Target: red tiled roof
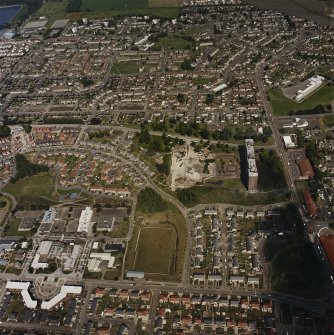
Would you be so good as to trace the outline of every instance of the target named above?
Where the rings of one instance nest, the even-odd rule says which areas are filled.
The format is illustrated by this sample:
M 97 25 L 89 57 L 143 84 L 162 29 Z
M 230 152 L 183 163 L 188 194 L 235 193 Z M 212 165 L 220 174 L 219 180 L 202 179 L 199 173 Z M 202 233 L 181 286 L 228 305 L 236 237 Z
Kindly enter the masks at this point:
M 329 235 L 331 236 L 321 236 L 320 239 L 322 245 L 325 251 L 330 263 L 332 267 L 333 270 L 334 268 L 334 235 Z

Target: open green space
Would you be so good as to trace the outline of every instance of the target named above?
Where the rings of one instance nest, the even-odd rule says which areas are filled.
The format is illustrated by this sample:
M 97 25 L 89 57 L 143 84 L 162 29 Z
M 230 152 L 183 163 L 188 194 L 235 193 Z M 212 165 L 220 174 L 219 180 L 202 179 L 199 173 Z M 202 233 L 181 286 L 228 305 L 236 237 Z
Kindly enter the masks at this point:
M 185 220 L 181 212 L 172 204 L 164 200 L 151 188 L 146 188 L 139 193 L 135 217 L 135 224 L 132 236 L 128 246 L 125 265 L 126 270 L 141 270 L 146 272 L 146 278 L 153 280 L 181 280 L 183 263 L 186 250 L 187 233 Z
M 97 280 L 101 279 L 102 275 L 102 272 L 89 272 L 87 269 L 84 271 L 83 278 L 89 279 L 93 279 Z
M 121 275 L 121 269 L 119 268 L 114 270 L 109 270 L 104 273 L 103 279 L 106 280 L 119 280 L 119 279 Z
M 333 127 L 334 125 L 334 115 L 326 115 L 323 119 L 324 122 L 327 127 Z
M 134 268 L 136 270 L 148 273 L 169 274 L 170 270 L 170 264 L 174 256 L 175 244 L 174 232 L 172 226 L 164 228 L 160 227 L 141 228 L 139 233 L 137 246 L 136 247 L 136 256 Z
M 22 220 L 23 219 L 16 218 L 14 219 L 13 219 L 5 226 L 4 230 L 4 234 L 7 236 L 23 236 L 28 237 L 32 236 L 32 233 L 29 231 L 18 231 L 18 229 Z
M 81 9 L 85 11 L 106 11 L 115 10 L 136 9 L 144 9 L 148 7 L 148 0 L 83 0 L 82 2 Z
M 272 288 L 277 291 L 284 292 L 290 294 L 297 295 L 309 298 L 321 298 L 325 293 L 324 285 L 325 281 L 324 273 L 322 265 L 315 252 L 315 249 L 313 245 L 309 243 L 302 243 L 300 244 L 287 247 L 277 253 L 274 257 L 272 263 L 272 275 L 271 279 L 272 283 Z
M 6 273 L 12 273 L 10 274 L 20 275 L 22 273 L 22 269 L 20 269 L 12 267 L 8 267 L 6 270 Z
M 245 190 L 233 189 L 229 189 L 222 187 L 195 186 L 190 188 L 177 191 L 177 196 L 184 205 L 188 207 L 192 207 L 199 204 L 218 203 L 223 203 L 248 206 L 263 205 L 285 202 L 289 200 L 290 196 L 289 192 L 285 191 L 279 191 L 261 192 L 252 194 L 248 194 Z
M 302 113 L 304 112 L 305 114 L 310 113 L 306 111 L 312 110 L 320 105 L 325 105 L 330 103 L 334 101 L 334 87 L 330 85 L 326 85 L 321 88 L 309 97 L 302 102 L 298 103 L 284 96 L 283 91 L 279 88 L 274 88 L 268 91 L 268 95 L 275 115 L 284 115 Z
M 120 63 L 115 63 L 112 67 L 111 72 L 114 74 L 123 74 L 136 73 L 139 71 L 139 67 L 137 63 L 131 62 L 118 62 Z
M 33 18 L 43 17 L 43 16 L 47 17 L 51 19 L 50 21 L 53 21 L 57 19 L 64 19 L 65 14 L 67 5 L 67 1 L 51 1 L 47 2 L 44 2 L 40 9 L 33 15 Z
M 25 4 L 23 4 L 21 8 L 15 16 L 11 21 L 12 24 L 20 24 L 29 14 L 29 9 L 27 5 Z
M 121 222 L 120 222 L 115 231 L 113 231 L 110 233 L 108 233 L 109 236 L 113 238 L 124 238 L 127 236 L 129 229 L 129 223 L 128 219 L 125 219 Z
M 151 214 L 153 213 L 162 212 L 168 209 L 168 203 L 158 194 L 151 188 L 150 189 L 149 187 L 144 189 L 139 193 L 138 198 L 137 207 L 137 211 L 143 214 Z
M 162 48 L 166 49 L 170 48 L 171 49 L 177 50 L 184 49 L 190 49 L 192 45 L 190 41 L 185 39 L 180 36 L 171 34 L 168 35 L 160 38 L 159 38 L 152 48 L 152 50 L 161 50 Z
M 32 176 L 21 179 L 14 183 L 9 183 L 4 189 L 5 192 L 17 197 L 24 196 L 42 196 L 47 197 L 51 196 L 54 190 L 55 182 L 55 177 L 50 174 L 51 173 L 43 172 Z
M 179 13 L 179 8 L 150 8 L 146 9 L 136 9 L 122 10 L 104 11 L 76 12 L 70 13 L 66 16 L 71 20 L 78 20 L 83 18 L 94 19 L 113 17 L 118 16 L 141 15 L 147 15 L 152 17 L 161 18 L 167 18 L 171 19 L 177 17 Z
M 285 189 L 287 186 L 282 164 L 277 154 L 274 150 L 266 150 L 262 149 L 258 155 L 257 164 L 258 171 L 259 175 L 259 186 L 260 190 L 268 191 L 276 189 Z

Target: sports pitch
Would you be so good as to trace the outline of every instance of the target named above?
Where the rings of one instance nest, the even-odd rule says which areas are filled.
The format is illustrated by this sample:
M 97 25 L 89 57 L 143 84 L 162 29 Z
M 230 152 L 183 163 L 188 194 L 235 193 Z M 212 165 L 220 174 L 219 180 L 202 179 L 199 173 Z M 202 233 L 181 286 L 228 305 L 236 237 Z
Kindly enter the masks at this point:
M 169 275 L 171 271 L 173 261 L 175 257 L 176 241 L 175 230 L 171 227 L 166 228 L 162 227 L 144 227 L 140 229 L 136 245 L 136 255 L 134 263 L 134 269 L 138 271 L 143 271 L 146 273 Z

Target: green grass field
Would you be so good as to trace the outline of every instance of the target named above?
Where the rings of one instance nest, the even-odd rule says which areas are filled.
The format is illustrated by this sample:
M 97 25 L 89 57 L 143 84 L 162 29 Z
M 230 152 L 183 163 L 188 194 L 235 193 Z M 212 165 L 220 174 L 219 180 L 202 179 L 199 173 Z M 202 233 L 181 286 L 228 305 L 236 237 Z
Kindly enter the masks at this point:
M 67 2 L 57 1 L 53 2 L 45 2 L 41 7 L 33 16 L 33 18 L 36 18 L 44 16 L 50 18 L 49 24 L 51 24 L 53 20 L 60 19 L 64 19 L 65 17 L 65 13 L 67 5 Z
M 149 4 L 147 0 L 83 0 L 82 2 L 81 9 L 83 10 L 102 11 L 117 10 L 136 9 L 143 9 L 147 8 Z
M 195 186 L 185 190 L 180 190 L 177 194 L 179 199 L 185 206 L 190 207 L 200 204 L 219 203 L 223 203 L 248 206 L 263 205 L 285 202 L 289 200 L 290 196 L 288 192 L 280 192 L 276 191 L 268 192 L 264 192 L 252 194 L 248 194 L 245 190 L 233 189 L 226 189 L 222 187 Z
M 308 98 L 302 102 L 298 103 L 284 96 L 280 88 L 275 88 L 268 91 L 268 93 L 273 110 L 274 115 L 287 115 L 291 112 L 295 113 L 295 112 L 303 110 L 312 109 L 320 105 L 331 103 L 334 99 L 334 87 L 332 86 L 326 85 L 313 94 Z
M 39 173 L 39 174 L 20 180 L 13 184 L 8 184 L 4 189 L 4 191 L 17 197 L 24 196 L 42 196 L 47 197 L 51 196 L 54 190 L 55 182 L 55 177 L 48 173 Z
M 92 19 L 96 19 L 112 17 L 118 16 L 141 15 L 147 15 L 152 17 L 161 18 L 167 18 L 172 19 L 178 17 L 179 12 L 179 8 L 149 8 L 145 9 L 137 9 L 119 10 L 99 11 L 97 10 L 86 12 L 87 11 L 70 13 L 67 16 L 68 19 L 73 20 L 78 20 L 84 18 Z
M 134 268 L 136 270 L 148 273 L 169 274 L 170 272 L 170 267 L 174 253 L 175 247 L 175 241 L 173 227 L 165 228 L 158 227 L 144 228 L 144 227 L 140 229 L 136 251 L 136 258 Z
M 176 50 L 186 49 L 191 48 L 191 42 L 180 37 L 172 35 L 168 35 L 168 36 L 160 38 L 154 45 L 151 50 L 160 50 L 163 48 L 165 49 L 170 48 Z
M 15 24 L 19 23 L 23 20 L 26 15 L 28 15 L 28 6 L 25 4 L 24 3 L 19 11 L 11 21 L 11 23 Z
M 142 197 L 139 193 L 135 219 L 135 224 L 132 236 L 127 249 L 125 264 L 125 270 L 139 269 L 150 273 L 145 277 L 151 280 L 173 280 L 177 281 L 181 280 L 184 257 L 186 251 L 187 235 L 186 224 L 183 216 L 181 212 L 171 204 L 160 198 L 156 193 L 150 189 L 144 193 Z
M 150 8 L 155 7 L 178 7 L 182 4 L 182 0 L 149 0 L 149 6 Z
M 118 62 L 120 63 L 115 63 L 112 68 L 111 71 L 113 74 L 122 74 L 137 73 L 139 69 L 139 67 L 137 63 L 129 62 Z
M 325 285 L 324 272 L 320 262 L 315 252 L 312 244 L 301 244 L 299 245 L 295 245 L 284 248 L 275 255 L 272 261 L 272 287 L 275 291 L 284 292 L 291 294 L 308 298 L 321 298 L 326 291 Z
M 18 229 L 22 220 L 22 219 L 15 218 L 10 221 L 8 225 L 8 228 L 5 233 L 6 236 L 22 236 L 29 237 L 32 235 L 30 231 L 18 231 Z
M 326 115 L 323 119 L 324 123 L 327 127 L 331 127 L 334 126 L 334 115 Z

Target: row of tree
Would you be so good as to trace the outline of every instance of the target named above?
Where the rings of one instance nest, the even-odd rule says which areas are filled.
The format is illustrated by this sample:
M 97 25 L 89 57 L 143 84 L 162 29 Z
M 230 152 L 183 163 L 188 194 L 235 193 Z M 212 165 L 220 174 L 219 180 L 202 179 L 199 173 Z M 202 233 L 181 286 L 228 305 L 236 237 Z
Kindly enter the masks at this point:
M 48 172 L 49 168 L 45 165 L 35 164 L 27 160 L 25 156 L 21 154 L 17 154 L 15 157 L 16 167 L 16 174 L 15 176 L 11 178 L 11 183 L 14 183 L 19 180 L 28 177 L 32 176 L 41 172 Z

